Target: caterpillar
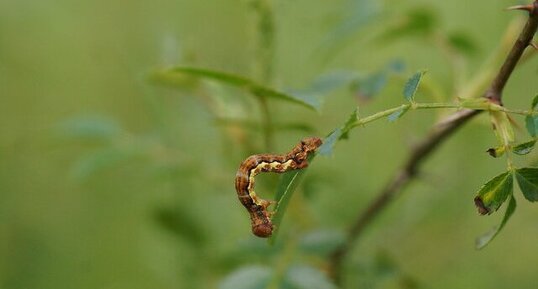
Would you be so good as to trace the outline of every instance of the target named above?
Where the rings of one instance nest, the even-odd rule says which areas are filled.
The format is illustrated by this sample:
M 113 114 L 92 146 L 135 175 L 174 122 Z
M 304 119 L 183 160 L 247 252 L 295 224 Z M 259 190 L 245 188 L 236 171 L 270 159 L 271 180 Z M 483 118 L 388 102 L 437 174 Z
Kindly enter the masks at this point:
M 289 153 L 283 155 L 271 154 L 261 154 L 251 155 L 242 162 L 236 174 L 235 185 L 238 197 L 240 201 L 249 213 L 251 221 L 251 228 L 254 235 L 264 238 L 271 236 L 273 231 L 273 225 L 271 221 L 272 212 L 267 211 L 268 206 L 275 203 L 274 201 L 269 201 L 259 198 L 254 191 L 255 176 L 262 172 L 270 172 L 283 173 L 292 170 L 302 169 L 308 167 L 308 156 L 313 153 L 322 143 L 322 139 L 315 137 L 303 138 Z

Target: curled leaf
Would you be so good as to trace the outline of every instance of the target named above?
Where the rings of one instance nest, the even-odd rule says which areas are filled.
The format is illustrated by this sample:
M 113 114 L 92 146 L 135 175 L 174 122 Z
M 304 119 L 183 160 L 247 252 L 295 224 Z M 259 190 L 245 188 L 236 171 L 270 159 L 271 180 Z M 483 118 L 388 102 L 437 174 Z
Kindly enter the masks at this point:
M 475 204 L 478 209 L 479 213 L 482 215 L 490 214 L 495 211 L 504 203 L 506 199 L 513 191 L 513 182 L 512 171 L 508 171 L 495 177 L 482 186 L 474 200 Z
M 477 249 L 482 249 L 494 239 L 502 229 L 513 214 L 516 208 L 516 203 L 515 199 L 512 195 L 511 197 L 508 206 L 506 209 L 505 214 L 502 220 L 500 225 L 493 228 L 493 229 L 481 236 L 476 239 L 475 245 Z
M 536 143 L 536 140 L 532 140 L 532 141 L 527 142 L 517 145 L 512 148 L 512 151 L 516 154 L 521 155 L 525 155 L 530 153 L 533 149 Z

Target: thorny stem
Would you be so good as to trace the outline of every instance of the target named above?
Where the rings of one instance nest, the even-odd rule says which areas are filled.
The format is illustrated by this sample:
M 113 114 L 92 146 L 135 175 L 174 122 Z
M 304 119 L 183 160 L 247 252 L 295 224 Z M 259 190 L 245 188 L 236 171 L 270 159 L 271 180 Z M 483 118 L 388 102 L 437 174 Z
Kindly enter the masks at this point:
M 400 170 L 390 179 L 376 197 L 356 219 L 349 230 L 347 240 L 333 252 L 330 260 L 329 269 L 336 283 L 341 283 L 343 262 L 354 247 L 355 242 L 372 222 L 416 176 L 422 162 L 450 136 L 459 128 L 479 113 L 479 110 L 463 109 L 442 120 L 432 127 L 429 134 L 414 148 Z M 488 98 L 492 103 L 502 104 L 502 93 L 509 78 L 525 50 L 529 45 L 538 27 L 538 0 L 535 0 L 529 7 L 529 18 L 496 76 L 482 97 Z

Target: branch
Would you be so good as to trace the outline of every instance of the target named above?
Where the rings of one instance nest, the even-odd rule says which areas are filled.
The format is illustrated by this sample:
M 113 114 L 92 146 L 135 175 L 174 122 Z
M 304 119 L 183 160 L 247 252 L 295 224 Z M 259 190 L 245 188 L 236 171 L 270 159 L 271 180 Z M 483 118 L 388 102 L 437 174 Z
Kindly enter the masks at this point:
M 350 252 L 356 241 L 362 234 L 367 227 L 416 176 L 422 162 L 442 144 L 452 134 L 480 112 L 480 111 L 466 109 L 458 112 L 442 120 L 432 128 L 426 138 L 421 141 L 411 152 L 403 166 L 385 186 L 378 195 L 357 218 L 349 230 L 346 242 L 336 249 L 331 256 L 329 267 L 335 281 L 339 284 L 342 273 L 342 265 L 345 258 Z M 538 26 L 538 0 L 535 0 L 532 5 L 522 6 L 518 10 L 525 10 L 529 12 L 529 18 L 498 73 L 483 96 L 495 103 L 501 104 L 503 89 L 526 48 L 530 45 Z

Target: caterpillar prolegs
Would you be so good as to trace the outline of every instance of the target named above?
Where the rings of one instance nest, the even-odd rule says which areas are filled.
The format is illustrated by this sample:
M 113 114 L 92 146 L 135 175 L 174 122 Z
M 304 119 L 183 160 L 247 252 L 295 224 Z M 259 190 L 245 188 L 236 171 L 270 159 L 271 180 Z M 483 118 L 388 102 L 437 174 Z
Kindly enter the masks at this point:
M 267 211 L 267 207 L 275 202 L 265 200 L 258 197 L 254 190 L 255 176 L 262 172 L 270 172 L 283 173 L 292 170 L 302 169 L 308 166 L 307 158 L 311 154 L 322 144 L 322 139 L 315 137 L 310 137 L 302 140 L 288 153 L 283 155 L 271 154 L 259 154 L 250 156 L 242 162 L 237 172 L 235 180 L 235 186 L 238 197 L 241 202 L 250 214 L 252 230 L 253 234 L 259 237 L 270 237 L 273 230 L 273 225 L 271 221 L 271 217 L 272 213 Z

